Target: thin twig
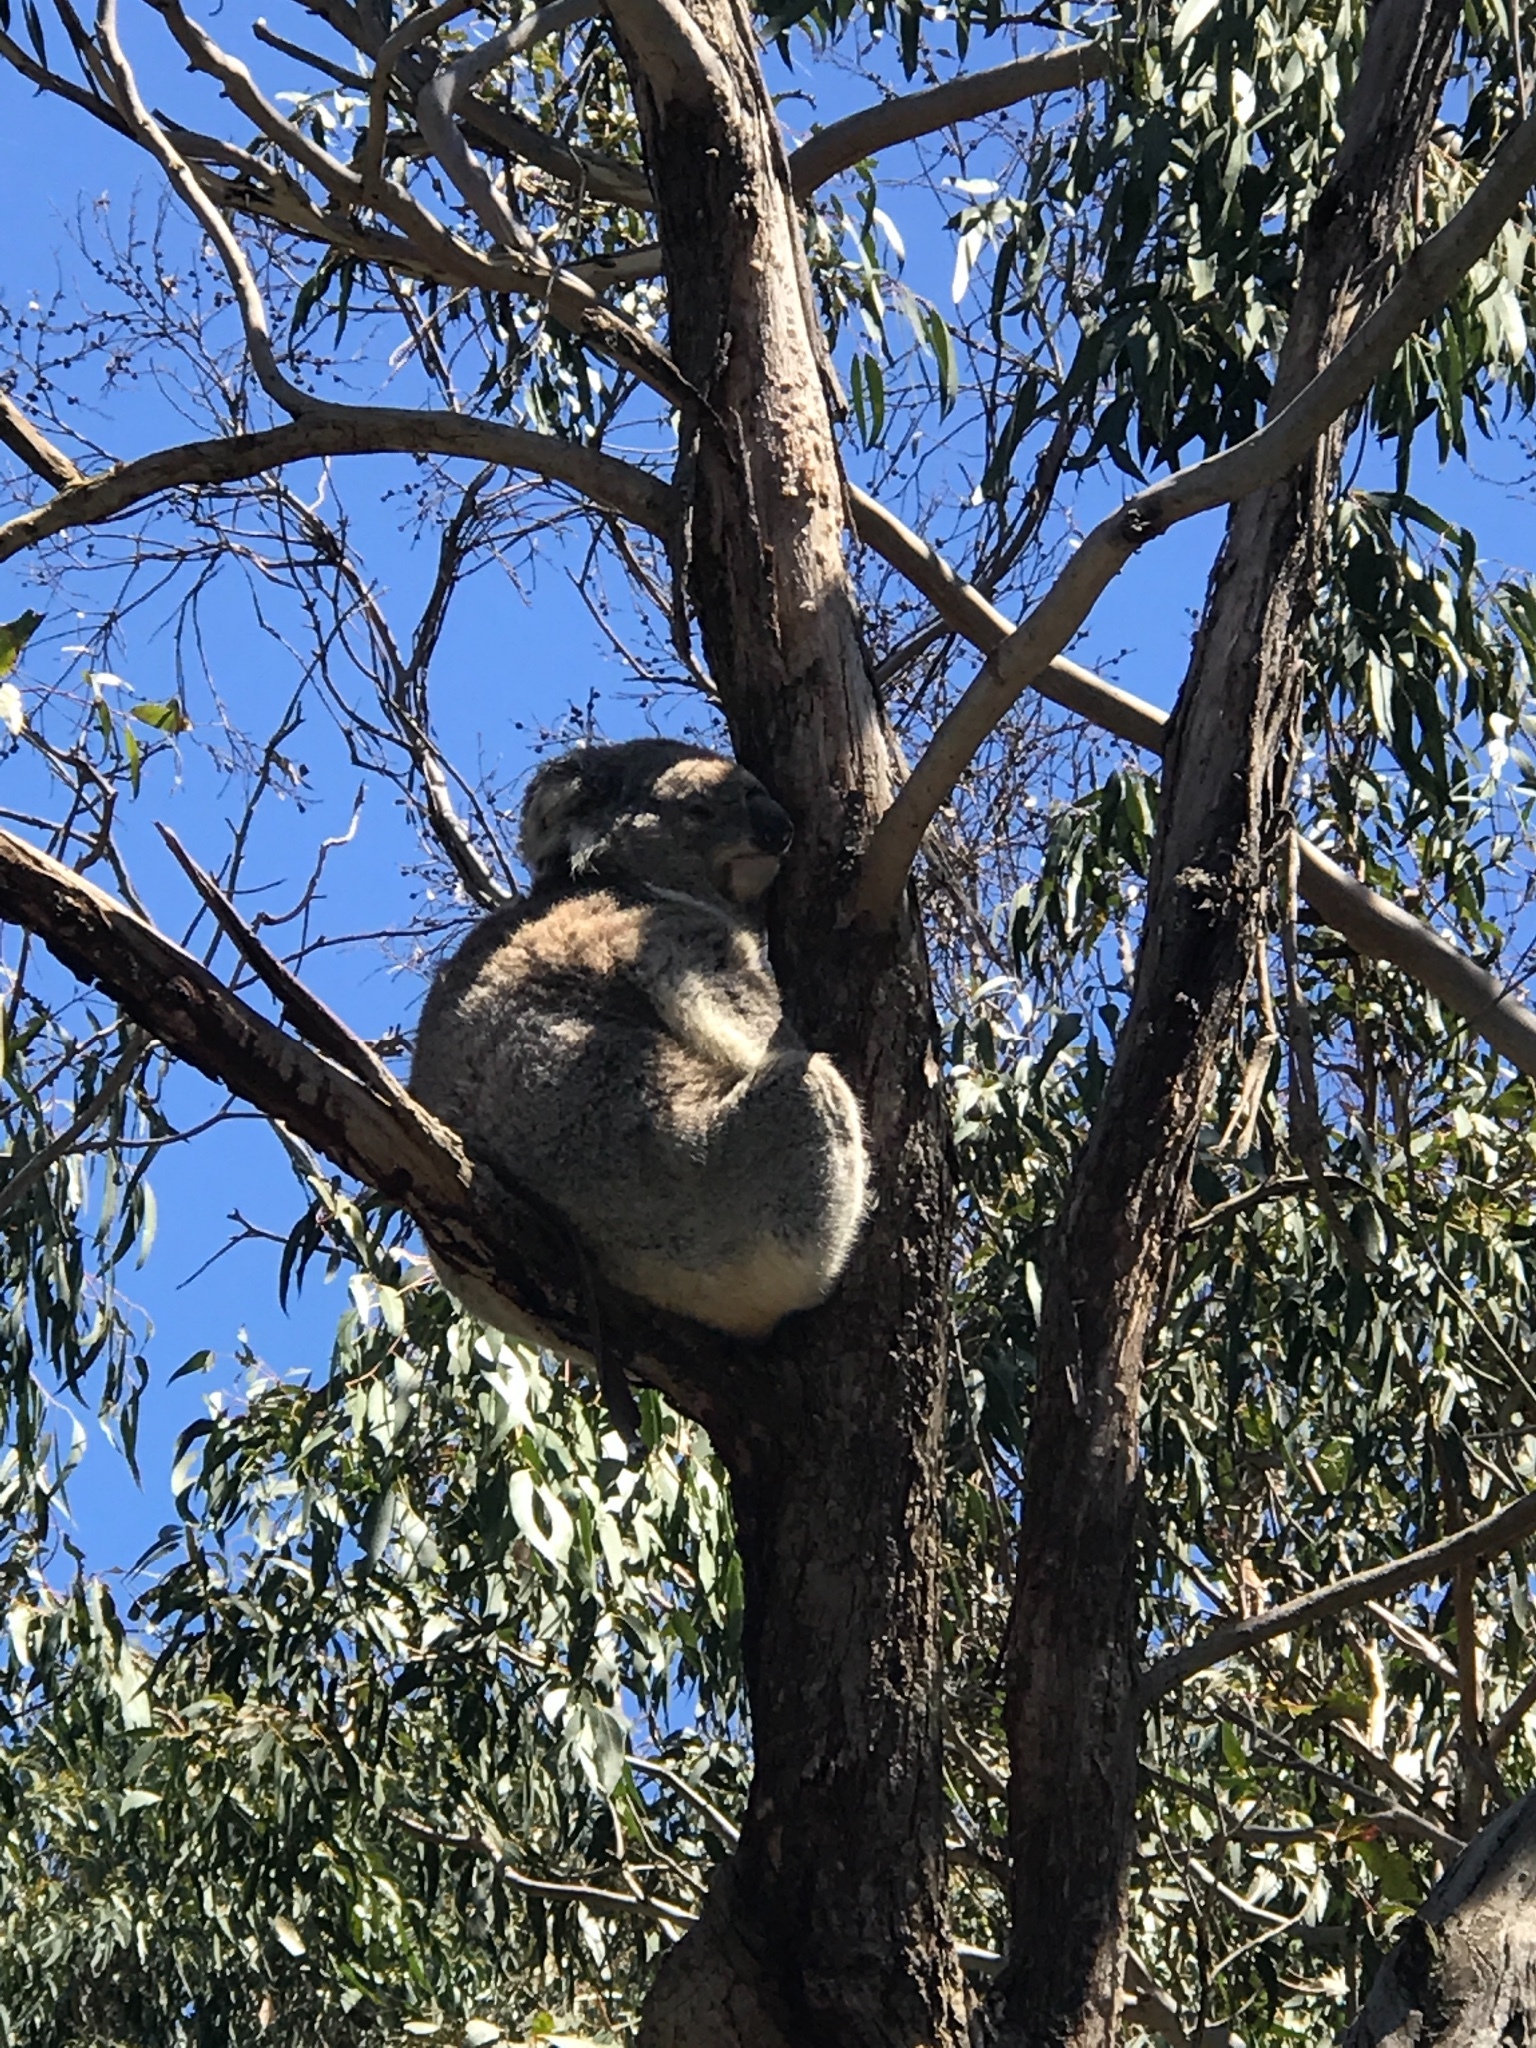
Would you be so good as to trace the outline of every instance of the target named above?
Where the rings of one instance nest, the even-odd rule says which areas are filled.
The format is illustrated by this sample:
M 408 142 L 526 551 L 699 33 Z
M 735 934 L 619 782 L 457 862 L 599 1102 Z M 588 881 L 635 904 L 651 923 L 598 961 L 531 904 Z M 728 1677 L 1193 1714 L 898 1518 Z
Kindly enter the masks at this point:
M 276 405 L 296 417 L 321 408 L 321 402 L 295 385 L 279 367 L 259 286 L 236 237 L 221 213 L 204 192 L 193 170 L 146 107 L 116 33 L 115 0 L 98 0 L 97 28 L 123 113 L 137 139 L 160 164 L 174 191 L 208 235 L 228 276 L 245 333 L 247 351 L 258 383 Z
M 157 830 L 197 893 L 250 969 L 277 1000 L 288 1023 L 315 1046 L 396 1107 L 411 1100 L 403 1086 L 367 1044 L 357 1038 L 333 1012 L 295 977 L 264 945 L 223 892 L 187 852 L 169 826 L 157 820 Z
M 696 1917 L 690 1909 L 637 1894 L 620 1893 L 593 1886 L 536 1877 L 513 1866 L 502 1848 L 487 1835 L 468 1831 L 449 1831 L 435 1827 L 411 1813 L 396 1809 L 393 1818 L 407 1833 L 436 1846 L 470 1853 L 492 1864 L 501 1878 L 515 1889 L 534 1895 L 582 1904 L 595 1911 L 637 1914 L 677 1931 L 691 1924 Z
M 1299 890 L 1313 910 L 1362 956 L 1387 961 L 1417 980 L 1522 1072 L 1536 1076 L 1536 1018 L 1504 982 L 1474 962 L 1426 924 L 1371 890 L 1309 841 L 1300 844 Z M 954 629 L 986 654 L 998 648 L 1014 629 L 1005 616 L 886 508 L 852 485 L 847 492 L 858 536 L 919 590 Z M 1166 740 L 1169 715 L 1059 655 L 1043 668 L 1030 687 L 1130 744 L 1160 755 Z
M 138 1069 L 150 1040 L 148 1034 L 131 1027 L 125 1034 L 125 1051 L 67 1126 L 0 1185 L 0 1215 L 23 1199 L 54 1164 L 74 1151 L 84 1133 L 104 1115 Z

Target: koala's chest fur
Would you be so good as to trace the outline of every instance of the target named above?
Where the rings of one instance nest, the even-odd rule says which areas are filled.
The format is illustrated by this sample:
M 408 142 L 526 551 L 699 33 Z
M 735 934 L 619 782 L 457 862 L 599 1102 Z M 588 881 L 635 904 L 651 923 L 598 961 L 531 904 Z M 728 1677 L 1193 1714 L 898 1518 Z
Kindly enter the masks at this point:
M 607 889 L 572 895 L 507 930 L 458 976 L 453 963 L 434 997 L 440 1023 L 450 1021 L 451 1060 L 436 1063 L 427 1090 L 432 1106 L 472 1143 L 478 1139 L 528 1179 L 568 1181 L 585 1138 L 607 1134 L 598 1151 L 602 1168 L 611 1171 L 619 1144 L 629 1153 L 695 1148 L 720 1102 L 757 1068 L 780 1023 L 777 989 L 763 967 L 757 937 L 704 904 L 626 900 Z

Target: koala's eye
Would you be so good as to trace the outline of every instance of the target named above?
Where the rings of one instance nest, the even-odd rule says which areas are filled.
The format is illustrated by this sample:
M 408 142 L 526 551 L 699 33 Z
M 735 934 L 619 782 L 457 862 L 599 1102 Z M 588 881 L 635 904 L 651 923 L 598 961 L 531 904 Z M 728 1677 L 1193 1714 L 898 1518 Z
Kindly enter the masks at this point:
M 690 819 L 701 822 L 710 822 L 715 814 L 715 805 L 709 797 L 697 797 L 686 801 L 684 807 L 685 815 Z

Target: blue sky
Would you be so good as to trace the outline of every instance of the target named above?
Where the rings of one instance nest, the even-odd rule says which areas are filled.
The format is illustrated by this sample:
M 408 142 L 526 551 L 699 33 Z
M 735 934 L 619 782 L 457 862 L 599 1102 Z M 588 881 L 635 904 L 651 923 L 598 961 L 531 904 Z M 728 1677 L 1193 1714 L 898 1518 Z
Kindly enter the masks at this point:
M 172 1514 L 168 1482 L 174 1436 L 199 1414 L 209 1384 L 233 1385 L 240 1333 L 270 1370 L 283 1374 L 322 1364 L 341 1302 L 317 1270 L 285 1314 L 277 1302 L 272 1246 L 247 1242 L 208 1264 L 232 1234 L 231 1209 L 260 1228 L 286 1232 L 298 1207 L 287 1161 L 270 1133 L 255 1120 L 237 1122 L 162 1155 L 152 1176 L 161 1216 L 156 1246 L 130 1286 L 155 1329 L 149 1352 L 156 1376 L 141 1426 L 142 1493 L 94 1426 L 86 1461 L 71 1487 L 72 1534 L 97 1569 L 126 1566 Z M 639 727 L 632 687 L 571 583 L 568 565 L 554 552 L 538 563 L 526 601 L 503 576 L 481 576 L 456 611 L 435 669 L 456 681 L 453 741 L 465 766 L 481 762 L 509 780 L 527 772 L 531 730 L 597 690 L 610 732 Z M 10 77 L 0 80 L 0 176 L 11 199 L 0 235 L 0 292 L 12 305 L 80 273 L 70 236 L 78 207 L 107 192 L 120 219 L 135 188 L 154 191 L 153 167 L 98 126 L 28 94 Z M 1185 527 L 1131 564 L 1107 597 L 1076 657 L 1110 669 L 1121 685 L 1166 706 L 1173 700 L 1220 521 L 1214 514 Z M 189 747 L 182 777 L 164 772 L 126 828 L 137 885 L 163 925 L 179 933 L 195 909 L 189 889 L 149 829 L 152 814 L 164 815 L 193 853 L 216 862 L 226 833 L 224 788 Z M 315 839 L 351 829 L 358 774 L 348 769 L 335 736 L 314 722 L 299 738 L 323 801 L 302 818 L 275 811 L 257 845 L 261 875 L 283 901 L 307 871 Z M 380 901 L 400 901 L 394 878 L 413 850 L 402 819 L 376 790 L 325 870 L 330 923 L 366 930 Z M 422 985 L 373 946 L 319 955 L 310 976 L 323 995 L 364 1034 L 412 1022 Z M 347 470 L 342 486 L 370 542 L 367 558 L 405 619 L 428 571 L 426 552 L 403 544 L 380 492 L 391 471 L 381 464 Z M 236 591 L 211 613 L 218 689 L 232 698 L 270 691 L 285 658 Z M 1478 519 L 1491 552 L 1517 560 L 1525 547 L 1526 509 L 1506 494 L 1512 474 L 1484 481 L 1459 469 L 1417 487 L 1452 515 Z M 904 215 L 911 281 L 945 306 L 952 254 L 935 221 L 913 227 Z M 119 453 L 135 452 L 164 427 L 131 391 L 114 398 L 99 431 Z M 169 695 L 172 647 L 164 635 L 129 643 L 122 661 L 137 696 Z M 196 102 L 178 68 L 145 62 L 144 83 L 183 113 Z M 23 561 L 0 569 L 0 617 L 38 601 Z M 191 1120 L 219 1100 L 196 1075 L 176 1081 L 176 1102 Z M 133 9 L 123 24 L 134 54 L 164 47 L 156 22 Z M 211 1379 L 164 1383 L 186 1356 L 207 1346 L 219 1355 Z M 282 89 L 282 60 L 258 53 L 266 83 Z M 49 618 L 52 645 L 72 640 L 67 619 Z

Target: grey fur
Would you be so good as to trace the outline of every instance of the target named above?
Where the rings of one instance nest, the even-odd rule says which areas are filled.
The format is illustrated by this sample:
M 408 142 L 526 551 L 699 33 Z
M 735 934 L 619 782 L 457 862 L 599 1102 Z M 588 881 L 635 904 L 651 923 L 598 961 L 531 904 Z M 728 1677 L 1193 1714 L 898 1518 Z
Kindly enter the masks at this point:
M 718 755 L 679 743 L 650 740 L 574 752 L 539 769 L 525 797 L 521 844 L 535 883 L 527 901 L 482 922 L 438 975 L 421 1016 L 411 1087 L 425 1106 L 460 1135 L 467 1149 L 540 1194 L 567 1218 L 608 1280 L 651 1303 L 736 1335 L 763 1336 L 786 1314 L 819 1303 L 836 1283 L 855 1244 L 865 1208 L 865 1153 L 859 1106 L 829 1058 L 807 1051 L 783 1021 L 777 987 L 764 958 L 758 907 L 791 837 L 788 818 L 752 775 Z M 505 1327 L 507 1310 L 447 1277 L 471 1308 Z

